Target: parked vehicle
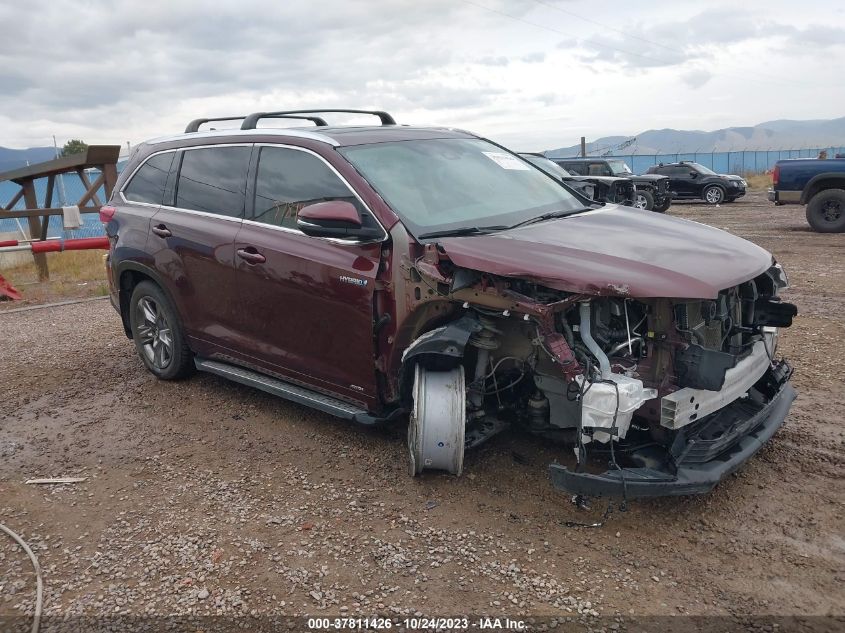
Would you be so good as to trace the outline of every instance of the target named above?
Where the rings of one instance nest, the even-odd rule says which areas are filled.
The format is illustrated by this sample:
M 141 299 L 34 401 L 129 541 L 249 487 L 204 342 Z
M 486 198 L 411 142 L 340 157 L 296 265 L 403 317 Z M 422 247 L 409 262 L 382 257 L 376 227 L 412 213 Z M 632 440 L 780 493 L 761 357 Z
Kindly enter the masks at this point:
M 845 159 L 820 160 L 816 159 L 788 159 L 777 161 L 773 171 L 773 187 L 768 193 L 768 199 L 778 204 L 799 204 L 806 205 L 806 218 L 811 227 L 817 232 L 845 232 Z
M 519 153 L 523 158 L 551 176 L 559 180 L 588 198 L 597 202 L 619 204 L 625 206 L 634 206 L 636 199 L 636 188 L 629 178 L 616 177 L 582 176 L 569 172 L 541 154 L 531 153 Z
M 606 176 L 625 177 L 631 179 L 636 187 L 637 194 L 636 207 L 663 213 L 670 207 L 672 198 L 667 177 L 653 174 L 635 175 L 627 164 L 621 159 L 593 157 L 585 158 L 555 158 L 551 159 L 563 168 L 580 175 L 591 176 Z
M 362 424 L 386 423 L 408 417 L 409 471 L 415 476 L 430 468 L 461 474 L 464 453 L 509 427 L 575 446 L 579 464 L 573 471 L 558 463 L 549 466 L 554 486 L 573 493 L 635 497 L 706 492 L 754 454 L 781 426 L 794 397 L 789 364 L 776 358 L 777 328 L 790 326 L 797 309 L 777 297 L 787 278 L 768 252 L 726 232 L 696 223 L 609 204 L 597 209 L 503 147 L 461 130 L 396 125 L 389 113 L 373 111 L 383 125 L 350 127 L 257 128 L 259 120 L 306 114 L 302 112 L 257 113 L 244 117 L 240 130 L 197 131 L 208 119 L 193 121 L 184 133 L 139 144 L 101 213 L 109 240 L 108 273 L 111 300 L 146 369 L 164 381 L 185 377 L 197 368 Z
M 700 199 L 711 205 L 732 202 L 746 194 L 747 183 L 742 177 L 735 175 L 721 175 L 698 163 L 691 161 L 682 161 L 675 163 L 662 163 L 648 168 L 648 173 L 667 176 L 670 180 L 670 186 L 673 199 Z

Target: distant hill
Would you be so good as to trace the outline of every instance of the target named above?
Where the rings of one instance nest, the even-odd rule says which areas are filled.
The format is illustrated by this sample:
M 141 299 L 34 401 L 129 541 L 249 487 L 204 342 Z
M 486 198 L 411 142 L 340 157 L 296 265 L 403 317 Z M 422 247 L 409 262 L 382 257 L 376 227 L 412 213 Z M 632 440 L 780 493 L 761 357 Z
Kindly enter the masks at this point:
M 845 145 L 845 117 L 835 119 L 798 121 L 790 120 L 778 120 L 761 123 L 752 127 L 734 127 L 711 131 L 665 129 L 645 131 L 635 135 L 636 139 L 631 145 L 618 151 L 619 154 L 664 154 L 750 150 L 815 148 Z M 615 148 L 633 137 L 609 136 L 600 138 L 586 145 L 589 154 L 598 155 Z M 568 147 L 546 150 L 546 155 L 553 157 L 564 157 L 577 155 L 580 151 L 580 144 Z
M 39 147 L 24 149 L 13 149 L 0 147 L 0 172 L 2 172 L 26 166 L 27 161 L 31 164 L 50 160 L 55 158 L 55 149 L 51 147 Z

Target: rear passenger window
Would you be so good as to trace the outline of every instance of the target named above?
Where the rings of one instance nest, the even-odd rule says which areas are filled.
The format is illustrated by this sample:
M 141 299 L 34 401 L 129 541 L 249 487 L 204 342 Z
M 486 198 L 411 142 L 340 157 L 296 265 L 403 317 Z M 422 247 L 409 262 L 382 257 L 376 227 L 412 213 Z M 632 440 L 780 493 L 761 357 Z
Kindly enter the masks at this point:
M 569 163 L 564 165 L 568 170 L 572 171 L 579 175 L 586 175 L 586 165 L 582 163 Z
M 160 205 L 162 201 L 167 180 L 175 152 L 167 152 L 152 156 L 141 166 L 124 189 L 123 194 L 126 199 L 133 202 L 139 202 Z
M 251 146 L 222 146 L 184 151 L 176 193 L 176 207 L 233 217 L 242 217 L 244 208 L 246 179 L 251 151 Z
M 256 179 L 254 216 L 252 220 L 275 226 L 296 229 L 296 215 L 301 208 L 310 204 L 332 200 L 343 200 L 355 205 L 365 226 L 377 226 L 376 222 L 342 180 L 322 160 L 311 154 L 303 151 L 276 147 L 262 147 L 260 153 Z

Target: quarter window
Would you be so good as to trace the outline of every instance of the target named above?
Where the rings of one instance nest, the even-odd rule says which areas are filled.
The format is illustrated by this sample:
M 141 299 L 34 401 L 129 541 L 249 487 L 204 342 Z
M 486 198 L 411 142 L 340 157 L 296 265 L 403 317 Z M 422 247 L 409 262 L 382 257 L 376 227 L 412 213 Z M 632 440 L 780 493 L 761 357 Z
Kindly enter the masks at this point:
M 167 180 L 175 153 L 170 151 L 152 156 L 137 171 L 123 191 L 124 196 L 128 201 L 160 205 L 162 201 Z
M 292 149 L 275 147 L 263 147 L 260 154 L 256 179 L 254 221 L 281 227 L 296 229 L 296 217 L 301 208 L 310 204 L 332 200 L 343 200 L 355 205 L 365 226 L 378 226 L 375 221 L 345 184 L 322 160 L 307 152 Z
M 242 217 L 244 208 L 246 178 L 248 169 L 251 147 L 245 146 L 223 146 L 217 147 L 188 150 L 184 152 L 176 193 L 176 207 L 233 217 Z

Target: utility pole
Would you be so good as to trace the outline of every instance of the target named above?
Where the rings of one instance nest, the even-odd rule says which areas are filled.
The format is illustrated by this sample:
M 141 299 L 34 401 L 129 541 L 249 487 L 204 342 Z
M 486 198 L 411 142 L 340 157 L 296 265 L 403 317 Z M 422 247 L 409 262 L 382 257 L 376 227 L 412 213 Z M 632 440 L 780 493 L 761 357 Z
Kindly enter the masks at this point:
M 67 205 L 66 193 L 64 184 L 63 179 L 63 174 L 58 174 L 59 186 L 59 192 L 61 205 L 63 206 Z M 60 158 L 60 154 L 58 149 L 55 135 L 53 135 L 53 139 L 55 155 L 55 158 Z
M 585 137 L 582 136 L 580 140 L 581 148 L 581 157 L 586 157 L 586 141 Z

